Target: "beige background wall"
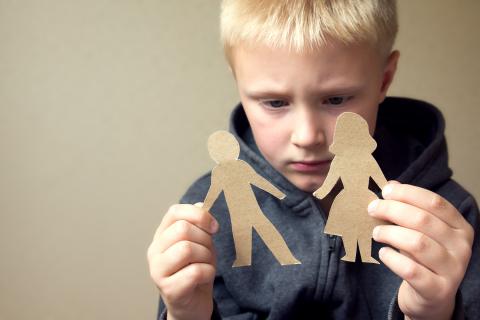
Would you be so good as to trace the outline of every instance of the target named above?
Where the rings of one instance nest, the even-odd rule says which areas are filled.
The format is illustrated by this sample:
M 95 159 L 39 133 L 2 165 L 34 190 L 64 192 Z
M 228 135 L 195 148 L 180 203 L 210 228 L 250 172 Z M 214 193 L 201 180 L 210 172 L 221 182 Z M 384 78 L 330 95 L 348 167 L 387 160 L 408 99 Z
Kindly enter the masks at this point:
M 192 179 L 212 166 L 204 146 L 210 132 L 227 127 L 227 115 L 237 100 L 235 89 L 222 57 L 217 32 L 218 1 L 193 0 L 185 1 L 147 0 L 101 1 L 38 0 L 0 1 L 0 319 L 153 319 L 158 295 L 148 276 L 145 252 L 155 229 L 167 207 L 178 199 Z M 400 0 L 401 30 L 398 41 L 402 56 L 399 73 L 391 94 L 414 96 L 434 102 L 445 112 L 452 165 L 456 178 L 479 198 L 480 192 L 478 165 L 480 161 L 479 138 L 480 92 L 478 82 L 480 67 L 479 18 L 480 2 L 476 0 Z

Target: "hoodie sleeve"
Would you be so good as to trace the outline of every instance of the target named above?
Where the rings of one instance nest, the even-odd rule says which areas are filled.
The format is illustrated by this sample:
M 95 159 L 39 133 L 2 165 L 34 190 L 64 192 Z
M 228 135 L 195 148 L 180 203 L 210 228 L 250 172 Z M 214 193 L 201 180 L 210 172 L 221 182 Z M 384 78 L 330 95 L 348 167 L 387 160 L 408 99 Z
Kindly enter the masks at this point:
M 157 317 L 157 320 L 167 320 L 167 310 L 161 298 L 160 297 L 159 302 Z M 216 304 L 214 300 L 214 303 L 212 315 L 211 320 L 220 320 L 222 319 L 219 313 L 218 314 L 218 309 Z

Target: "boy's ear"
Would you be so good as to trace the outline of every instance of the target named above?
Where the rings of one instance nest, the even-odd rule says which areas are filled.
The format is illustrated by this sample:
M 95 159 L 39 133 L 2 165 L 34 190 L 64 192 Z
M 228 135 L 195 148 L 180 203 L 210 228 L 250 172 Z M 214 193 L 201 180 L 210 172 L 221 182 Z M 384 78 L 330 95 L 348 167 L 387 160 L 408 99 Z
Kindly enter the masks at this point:
M 394 78 L 396 72 L 398 61 L 400 56 L 400 52 L 398 50 L 394 50 L 389 56 L 383 72 L 382 84 L 381 88 L 380 97 L 380 104 L 384 100 L 387 94 L 389 88 Z
M 236 75 L 234 71 L 234 70 L 230 64 L 229 63 L 228 68 L 234 79 L 235 81 L 236 79 Z

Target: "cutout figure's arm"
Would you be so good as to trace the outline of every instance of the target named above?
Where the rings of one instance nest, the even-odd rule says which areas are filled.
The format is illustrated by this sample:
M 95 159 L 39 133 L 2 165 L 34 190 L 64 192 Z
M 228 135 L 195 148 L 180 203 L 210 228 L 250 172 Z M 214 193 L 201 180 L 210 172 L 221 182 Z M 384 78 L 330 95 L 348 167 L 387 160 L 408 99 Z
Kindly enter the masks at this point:
M 334 158 L 331 164 L 330 169 L 324 182 L 320 188 L 316 190 L 313 194 L 316 198 L 321 199 L 328 195 L 336 184 L 338 180 L 340 177 L 337 167 L 337 162 L 338 162 L 337 158 Z
M 281 200 L 285 198 L 287 196 L 286 195 L 266 179 L 257 173 L 250 167 L 249 166 L 250 183 L 267 192 L 271 194 L 277 198 Z
M 203 207 L 201 207 L 207 211 L 210 211 L 215 201 L 218 197 L 219 195 L 222 191 L 222 186 L 217 176 L 215 168 L 212 170 L 211 177 L 211 184 L 204 201 Z
M 370 175 L 374 181 L 378 186 L 381 190 L 387 183 L 387 181 L 381 169 L 376 161 L 372 155 L 371 160 L 370 171 Z

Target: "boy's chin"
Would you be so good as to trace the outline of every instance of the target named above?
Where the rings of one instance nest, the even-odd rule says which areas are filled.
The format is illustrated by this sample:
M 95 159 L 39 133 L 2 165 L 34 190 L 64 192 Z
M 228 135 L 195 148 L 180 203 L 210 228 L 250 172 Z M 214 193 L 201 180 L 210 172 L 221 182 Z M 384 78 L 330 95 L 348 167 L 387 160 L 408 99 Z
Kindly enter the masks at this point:
M 297 178 L 295 177 L 291 179 L 289 179 L 296 187 L 303 191 L 308 193 L 312 193 L 316 191 L 319 187 L 320 188 L 324 181 L 325 177 L 321 176 L 323 177 L 317 177 L 307 178 L 303 177 Z

